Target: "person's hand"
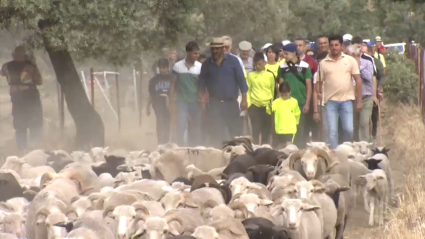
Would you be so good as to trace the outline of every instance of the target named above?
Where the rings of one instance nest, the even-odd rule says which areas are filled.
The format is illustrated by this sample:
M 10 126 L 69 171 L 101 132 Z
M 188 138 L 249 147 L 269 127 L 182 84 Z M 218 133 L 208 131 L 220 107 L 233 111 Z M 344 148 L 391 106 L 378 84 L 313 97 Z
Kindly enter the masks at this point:
M 317 97 L 318 99 L 322 99 L 322 92 L 317 93 L 316 91 Z
M 373 100 L 376 105 L 379 105 L 379 101 L 377 97 L 375 96 L 374 95 Z
M 319 123 L 320 121 L 320 114 L 318 112 L 314 112 L 313 114 L 313 118 L 316 123 Z
M 309 112 L 309 105 L 307 104 L 305 104 L 303 108 L 303 113 L 305 114 Z
M 356 101 L 356 110 L 357 112 L 361 112 L 362 108 L 363 105 L 361 100 L 357 100 L 359 101 Z
M 150 107 L 148 107 L 146 111 L 146 115 L 149 116 L 150 116 L 151 112 Z
M 240 110 L 243 111 L 247 110 L 247 101 L 246 100 L 242 100 L 240 104 Z

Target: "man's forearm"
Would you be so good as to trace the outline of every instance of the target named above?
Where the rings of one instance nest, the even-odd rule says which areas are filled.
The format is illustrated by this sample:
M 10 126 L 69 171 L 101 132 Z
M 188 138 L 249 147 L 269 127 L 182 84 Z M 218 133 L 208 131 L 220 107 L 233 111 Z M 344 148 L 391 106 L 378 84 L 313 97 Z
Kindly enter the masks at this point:
M 356 88 L 355 86 L 356 92 L 356 99 L 357 101 L 361 101 L 362 99 L 362 83 L 360 77 L 360 75 L 356 75 L 354 78 L 356 83 Z
M 306 91 L 307 91 L 306 102 L 307 105 L 311 105 L 310 104 L 312 93 L 312 87 L 311 80 L 308 80 L 306 83 L 307 88 Z
M 241 93 L 242 97 L 242 101 L 247 102 L 247 93 Z
M 377 91 L 377 81 L 376 77 L 373 77 L 372 81 L 373 93 L 373 97 L 376 97 Z

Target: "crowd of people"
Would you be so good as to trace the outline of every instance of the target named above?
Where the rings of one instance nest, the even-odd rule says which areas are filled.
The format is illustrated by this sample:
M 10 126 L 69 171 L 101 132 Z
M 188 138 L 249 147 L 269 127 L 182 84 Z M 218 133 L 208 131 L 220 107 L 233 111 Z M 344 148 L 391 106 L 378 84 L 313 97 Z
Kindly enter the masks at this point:
M 309 140 L 328 142 L 332 148 L 345 141 L 364 141 L 375 142 L 379 117 L 379 103 L 383 95 L 383 83 L 385 76 L 385 49 L 380 36 L 376 37 L 374 44 L 369 44 L 359 36 L 346 35 L 320 36 L 317 40 L 317 50 L 311 49 L 306 39 L 298 38 L 292 42 L 287 40 L 273 44 L 268 43 L 256 51 L 249 41 L 240 42 L 237 50 L 233 51 L 232 39 L 228 36 L 212 39 L 206 54 L 201 54 L 201 48 L 195 41 L 188 42 L 186 46 L 186 56 L 178 62 L 175 51 L 170 51 L 174 54 L 156 61 L 156 74 L 149 82 L 150 97 L 147 108 L 148 116 L 152 105 L 157 121 L 158 144 L 174 142 L 182 146 L 206 145 L 220 148 L 222 140 L 249 133 L 256 144 L 270 144 L 276 147 L 282 147 L 289 143 L 293 143 L 303 148 Z

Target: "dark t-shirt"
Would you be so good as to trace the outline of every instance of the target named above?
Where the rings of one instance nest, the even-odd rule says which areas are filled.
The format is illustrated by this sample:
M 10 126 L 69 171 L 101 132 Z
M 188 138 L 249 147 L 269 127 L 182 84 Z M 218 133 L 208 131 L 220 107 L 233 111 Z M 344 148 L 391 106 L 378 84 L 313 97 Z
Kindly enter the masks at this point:
M 172 80 L 174 76 L 170 74 L 166 75 L 156 74 L 149 82 L 149 93 L 151 97 L 153 105 L 155 103 L 164 102 L 165 104 L 165 99 L 162 95 L 161 97 L 160 94 L 165 94 L 169 95 L 171 87 L 171 80 Z
M 26 71 L 30 67 L 35 67 L 32 63 L 28 61 L 24 62 L 18 61 L 11 61 L 7 63 L 6 63 L 4 67 L 7 70 L 6 77 L 8 81 L 9 85 L 34 85 L 33 81 L 32 80 L 31 74 Z

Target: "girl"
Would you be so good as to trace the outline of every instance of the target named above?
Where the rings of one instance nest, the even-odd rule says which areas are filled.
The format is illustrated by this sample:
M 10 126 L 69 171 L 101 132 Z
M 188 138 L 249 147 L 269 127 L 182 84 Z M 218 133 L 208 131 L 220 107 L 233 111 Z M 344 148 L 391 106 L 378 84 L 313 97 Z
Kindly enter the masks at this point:
M 171 87 L 171 82 L 174 76 L 170 74 L 169 69 L 169 60 L 166 58 L 159 59 L 157 64 L 159 69 L 159 74 L 155 75 L 149 82 L 149 94 L 150 96 L 147 105 L 147 113 L 148 117 L 151 114 L 150 109 L 151 104 L 156 116 L 156 128 L 158 144 L 164 144 L 169 143 L 170 137 L 170 119 L 169 104 L 171 103 L 169 100 L 169 95 Z
M 291 93 L 289 84 L 284 81 L 279 86 L 280 98 L 276 99 L 271 105 L 271 107 L 268 107 L 268 113 L 274 115 L 274 119 L 275 139 L 273 143 L 275 147 L 284 148 L 289 144 L 293 142 L 294 137 L 297 131 L 297 125 L 298 125 L 301 113 L 297 100 L 291 97 Z
M 256 52 L 253 59 L 256 70 L 248 74 L 247 81 L 248 91 L 247 95 L 251 104 L 248 109 L 248 115 L 251 121 L 253 141 L 257 144 L 260 142 L 259 137 L 261 134 L 261 144 L 268 144 L 270 140 L 271 123 L 271 119 L 266 110 L 267 106 L 271 103 L 274 98 L 275 88 L 275 78 L 273 74 L 265 69 L 266 63 L 262 52 Z

